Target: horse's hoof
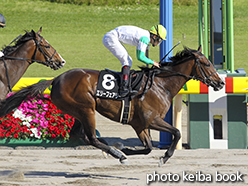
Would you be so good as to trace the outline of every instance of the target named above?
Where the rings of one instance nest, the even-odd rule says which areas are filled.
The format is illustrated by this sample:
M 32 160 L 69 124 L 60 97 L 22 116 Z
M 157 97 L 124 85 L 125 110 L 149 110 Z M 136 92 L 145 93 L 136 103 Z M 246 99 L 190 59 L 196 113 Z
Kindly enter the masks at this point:
M 161 158 L 160 156 L 159 163 L 159 167 L 160 167 L 166 163 L 170 157 L 166 156 L 162 156 Z
M 129 165 L 129 163 L 128 159 L 122 159 L 124 160 L 120 160 L 120 163 L 123 165 Z
M 102 153 L 105 159 L 106 158 L 107 159 L 109 155 L 109 154 L 104 151 L 102 151 Z
M 116 148 L 120 150 L 124 149 L 124 145 L 120 142 L 116 142 L 118 143 L 115 143 L 112 145 Z
M 125 165 L 129 165 L 129 164 L 128 160 L 126 156 L 122 155 L 120 159 L 119 160 L 121 164 Z
M 163 167 L 162 166 L 164 163 L 163 157 L 160 157 L 158 165 L 159 167 Z

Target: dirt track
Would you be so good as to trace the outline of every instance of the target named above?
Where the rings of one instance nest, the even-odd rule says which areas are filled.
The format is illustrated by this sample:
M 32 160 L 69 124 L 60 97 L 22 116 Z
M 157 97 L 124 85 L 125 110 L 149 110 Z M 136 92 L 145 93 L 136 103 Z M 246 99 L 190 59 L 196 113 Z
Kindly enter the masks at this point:
M 216 185 L 217 181 L 222 175 L 226 179 L 239 180 L 234 185 L 248 185 L 248 152 L 246 149 L 220 150 L 200 149 L 194 150 L 176 150 L 175 155 L 162 167 L 158 167 L 159 157 L 163 155 L 166 150 L 154 150 L 148 155 L 128 156 L 129 165 L 121 165 L 119 161 L 109 156 L 105 158 L 101 151 L 90 147 L 64 148 L 50 148 L 46 149 L 39 147 L 19 147 L 16 149 L 0 147 L 0 185 L 18 185 L 33 186 L 44 185 L 48 186 L 53 185 L 65 185 L 69 186 L 82 185 L 127 185 L 134 186 L 147 185 L 147 181 L 154 180 L 154 173 L 156 176 L 156 182 L 150 182 L 150 185 L 200 185 Z M 130 126 L 126 126 L 109 121 L 102 118 L 97 115 L 97 128 L 100 132 L 102 137 L 111 145 L 115 142 L 122 142 L 126 146 L 133 148 L 141 148 L 141 144 Z M 155 147 L 159 142 L 159 132 L 151 132 Z M 219 182 L 217 183 L 222 185 L 232 184 L 235 182 Z M 185 140 L 185 129 L 183 135 L 183 143 Z M 205 177 L 205 182 L 200 181 Z M 216 178 L 216 173 L 219 174 Z M 164 181 L 167 177 L 167 182 Z

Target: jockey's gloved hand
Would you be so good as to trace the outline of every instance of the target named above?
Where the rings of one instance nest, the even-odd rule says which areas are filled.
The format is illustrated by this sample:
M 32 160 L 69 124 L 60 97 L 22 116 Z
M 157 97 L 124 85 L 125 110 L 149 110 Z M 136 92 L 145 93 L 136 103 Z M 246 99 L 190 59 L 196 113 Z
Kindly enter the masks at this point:
M 155 60 L 153 66 L 160 68 L 160 64 L 157 62 Z

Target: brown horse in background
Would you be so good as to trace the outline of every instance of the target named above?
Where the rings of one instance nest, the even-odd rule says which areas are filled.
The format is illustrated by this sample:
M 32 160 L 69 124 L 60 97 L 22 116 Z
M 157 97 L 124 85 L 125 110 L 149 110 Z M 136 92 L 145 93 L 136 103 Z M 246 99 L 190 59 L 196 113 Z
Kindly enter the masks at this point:
M 177 143 L 181 136 L 179 130 L 169 124 L 163 120 L 170 106 L 174 96 L 178 93 L 187 81 L 191 79 L 196 79 L 201 81 L 209 86 L 213 87 L 216 92 L 224 87 L 224 83 L 221 79 L 211 63 L 201 52 L 201 46 L 197 51 L 186 48 L 181 52 L 172 57 L 170 63 L 162 63 L 160 68 L 142 68 L 143 71 L 150 72 L 156 72 L 153 84 L 151 88 L 143 97 L 137 96 L 131 101 L 131 110 L 129 122 L 128 124 L 132 126 L 145 148 L 140 150 L 134 150 L 127 148 L 121 148 L 122 152 L 103 143 L 97 139 L 95 132 L 96 125 L 95 120 L 95 111 L 112 120 L 119 122 L 121 113 L 121 102 L 114 100 L 96 98 L 96 89 L 99 75 L 99 71 L 87 69 L 72 69 L 51 80 L 43 81 L 25 88 L 21 90 L 12 96 L 1 102 L 0 116 L 7 114 L 14 108 L 19 106 L 24 99 L 29 95 L 34 96 L 40 95 L 48 86 L 52 85 L 51 98 L 54 104 L 61 110 L 78 119 L 81 123 L 81 129 L 83 138 L 85 142 L 98 148 L 110 154 L 114 157 L 118 159 L 123 163 L 127 161 L 126 155 L 143 154 L 147 154 L 151 152 L 152 146 L 150 135 L 148 130 L 151 129 L 171 133 L 174 137 L 172 142 L 165 154 L 160 160 L 160 164 L 164 164 L 173 154 Z M 141 87 L 138 93 L 142 93 L 147 78 L 146 74 L 143 78 Z
M 0 57 L 0 100 L 4 99 L 13 86 L 16 84 L 26 71 L 29 66 L 34 62 L 37 62 L 49 66 L 53 69 L 56 70 L 64 66 L 65 61 L 47 41 L 40 35 L 42 28 L 36 33 L 32 30 L 31 32 L 26 32 L 26 34 L 22 36 L 19 40 L 17 40 L 14 46 L 8 46 L 3 49 L 4 56 Z

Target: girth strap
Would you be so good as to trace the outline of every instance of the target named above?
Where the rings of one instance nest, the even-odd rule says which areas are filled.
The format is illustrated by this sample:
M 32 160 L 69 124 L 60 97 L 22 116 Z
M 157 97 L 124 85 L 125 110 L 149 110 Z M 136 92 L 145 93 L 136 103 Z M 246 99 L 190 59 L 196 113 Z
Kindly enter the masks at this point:
M 122 108 L 121 112 L 120 121 L 121 123 L 126 124 L 129 122 L 130 112 L 131 102 L 129 98 L 130 97 L 127 97 L 123 99 L 122 102 Z

